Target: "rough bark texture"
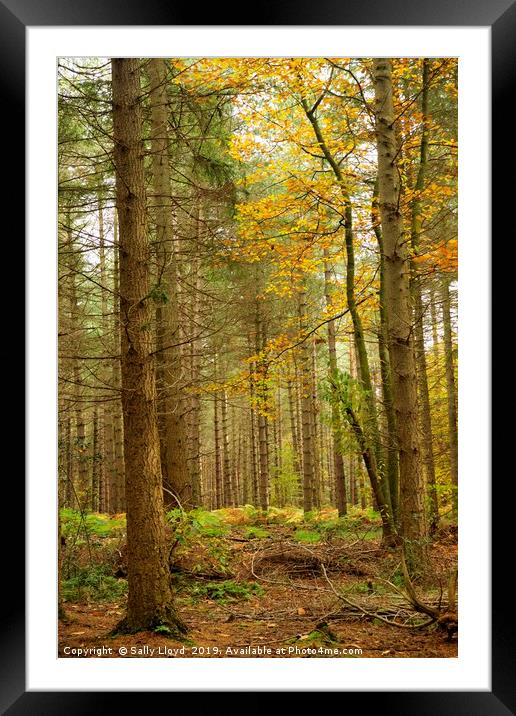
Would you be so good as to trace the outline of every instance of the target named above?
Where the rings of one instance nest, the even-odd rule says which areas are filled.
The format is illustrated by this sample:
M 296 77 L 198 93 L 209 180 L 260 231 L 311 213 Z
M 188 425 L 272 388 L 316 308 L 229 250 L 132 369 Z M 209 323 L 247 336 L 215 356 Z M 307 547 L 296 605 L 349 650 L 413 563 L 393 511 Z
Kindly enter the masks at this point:
M 121 328 L 120 323 L 119 268 L 118 225 L 118 219 L 115 211 L 113 230 L 114 248 L 114 316 L 113 327 L 116 357 L 113 363 L 113 385 L 116 390 L 116 397 L 114 409 L 114 449 L 115 471 L 115 489 L 113 510 L 118 513 L 126 511 L 125 490 L 125 473 L 123 425 L 123 418 L 121 400 Z
M 393 398 L 392 376 L 388 351 L 388 337 L 387 314 L 385 303 L 385 260 L 378 205 L 378 182 L 376 181 L 373 193 L 372 206 L 372 219 L 373 229 L 377 238 L 380 256 L 379 277 L 380 281 L 379 296 L 379 309 L 380 323 L 378 331 L 378 347 L 382 387 L 383 406 L 385 415 L 387 430 L 386 461 L 386 470 L 394 522 L 398 525 L 399 513 L 399 480 L 397 432 Z
M 424 307 L 421 282 L 413 262 L 412 268 L 411 287 L 414 305 L 414 338 L 420 412 L 421 438 L 422 455 L 429 501 L 429 525 L 432 532 L 437 528 L 439 520 L 435 470 L 433 454 L 433 439 L 424 333 Z M 422 220 L 422 209 L 421 194 L 423 190 L 428 161 L 428 118 L 429 70 L 429 60 L 425 57 L 423 64 L 421 99 L 422 123 L 422 129 L 420 147 L 420 157 L 412 204 L 411 221 L 411 244 L 414 256 L 418 254 L 419 250 Z
M 186 629 L 175 613 L 172 597 L 166 543 L 156 403 L 155 364 L 152 352 L 152 332 L 153 310 L 149 296 L 150 283 L 149 246 L 146 223 L 146 203 L 143 159 L 140 72 L 139 59 L 112 59 L 114 155 L 116 174 L 116 202 L 119 220 L 120 282 L 120 301 L 122 332 L 121 370 L 127 512 L 128 594 L 127 616 L 118 626 L 119 631 L 151 630 L 162 623 L 181 633 Z
M 445 357 L 445 367 L 447 391 L 448 420 L 450 449 L 450 466 L 453 492 L 452 501 L 453 515 L 456 520 L 458 516 L 458 427 L 454 360 L 453 355 L 453 344 L 451 322 L 451 307 L 449 285 L 449 278 L 444 276 L 441 285 L 443 326 Z
M 158 347 L 161 364 L 160 407 L 163 430 L 162 466 L 164 487 L 177 497 L 182 507 L 186 509 L 192 507 L 192 489 L 187 459 L 181 356 L 179 345 L 178 280 L 174 241 L 173 212 L 168 147 L 168 118 L 166 89 L 167 75 L 166 59 L 157 58 L 149 60 L 148 73 L 150 78 L 152 174 L 154 212 L 160 265 L 160 276 L 155 290 L 157 302 L 163 301 L 157 314 L 158 323 Z M 165 503 L 175 503 L 173 498 L 166 492 Z
M 417 389 L 412 327 L 412 309 L 409 285 L 410 267 L 406 242 L 403 237 L 399 202 L 399 174 L 395 163 L 396 151 L 392 89 L 392 70 L 390 59 L 380 58 L 374 61 L 376 127 L 378 156 L 378 174 L 379 204 L 385 256 L 385 273 L 386 305 L 388 312 L 389 353 L 391 362 L 399 453 L 400 487 L 400 515 L 401 533 L 410 570 L 414 573 L 425 567 L 427 555 L 427 527 L 424 502 L 424 486 L 419 447 Z

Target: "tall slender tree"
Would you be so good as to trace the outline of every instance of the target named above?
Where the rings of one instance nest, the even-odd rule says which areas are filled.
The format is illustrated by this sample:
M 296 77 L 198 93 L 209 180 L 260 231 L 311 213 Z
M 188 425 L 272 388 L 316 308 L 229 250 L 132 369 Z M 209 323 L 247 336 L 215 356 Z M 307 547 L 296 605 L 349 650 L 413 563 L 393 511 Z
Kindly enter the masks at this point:
M 174 209 L 171 197 L 171 181 L 169 161 L 167 82 L 168 75 L 166 59 L 161 58 L 149 59 L 148 72 L 150 81 L 152 170 L 153 200 L 159 260 L 159 270 L 155 293 L 158 304 L 157 312 L 158 332 L 158 359 L 160 363 L 160 399 L 162 434 L 162 466 L 166 503 L 176 506 L 175 499 L 184 508 L 192 507 L 192 490 L 188 467 L 186 445 L 186 429 L 184 415 L 183 376 L 179 329 L 178 278 L 173 220 Z
M 132 58 L 112 59 L 112 87 L 114 154 L 116 185 L 116 202 L 119 220 L 120 284 L 120 302 L 122 333 L 121 373 L 124 426 L 125 486 L 127 507 L 128 600 L 127 614 L 116 629 L 131 632 L 152 629 L 159 625 L 166 625 L 177 633 L 186 631 L 176 611 L 171 590 L 166 542 L 156 402 L 155 361 L 153 353 L 150 252 L 146 215 L 146 200 L 143 155 L 143 133 L 141 103 L 140 60 Z
M 424 501 L 424 484 L 421 464 L 418 422 L 417 380 L 413 338 L 413 317 L 409 283 L 410 267 L 406 238 L 403 234 L 399 203 L 399 176 L 396 164 L 396 144 L 391 61 L 386 58 L 374 59 L 374 71 L 379 203 L 385 258 L 385 274 L 386 306 L 388 314 L 388 343 L 392 370 L 399 454 L 400 486 L 400 512 L 401 534 L 408 565 L 413 574 L 427 567 L 427 525 Z

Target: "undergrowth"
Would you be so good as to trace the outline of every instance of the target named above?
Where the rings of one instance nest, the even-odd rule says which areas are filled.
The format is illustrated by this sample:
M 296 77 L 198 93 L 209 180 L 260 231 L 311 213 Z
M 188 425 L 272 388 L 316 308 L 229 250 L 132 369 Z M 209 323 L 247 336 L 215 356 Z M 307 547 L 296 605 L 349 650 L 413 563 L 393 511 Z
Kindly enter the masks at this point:
M 109 565 L 94 565 L 75 569 L 75 574 L 71 577 L 62 581 L 61 590 L 61 595 L 64 601 L 77 603 L 88 602 L 108 602 L 115 601 L 125 595 L 127 588 L 127 581 L 124 579 L 118 579 L 112 576 L 109 572 Z
M 259 597 L 264 595 L 264 589 L 257 583 L 244 581 L 238 582 L 231 580 L 226 580 L 221 582 L 195 583 L 191 586 L 190 592 L 193 597 L 208 598 L 223 604 L 243 600 L 247 600 L 255 596 Z

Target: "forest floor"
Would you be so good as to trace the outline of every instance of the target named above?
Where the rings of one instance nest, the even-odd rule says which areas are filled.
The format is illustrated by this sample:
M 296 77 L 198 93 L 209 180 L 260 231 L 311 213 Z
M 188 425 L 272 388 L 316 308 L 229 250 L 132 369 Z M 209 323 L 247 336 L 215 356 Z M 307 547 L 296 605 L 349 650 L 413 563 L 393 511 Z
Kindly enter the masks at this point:
M 189 629 L 186 641 L 179 642 L 163 631 L 114 636 L 110 634 L 124 613 L 126 597 L 124 535 L 121 517 L 110 519 L 111 530 L 101 516 L 89 516 L 89 532 L 84 540 L 79 534 L 88 521 L 69 519 L 63 565 L 68 574 L 63 587 L 66 618 L 59 623 L 59 657 L 156 657 L 373 658 L 456 658 L 458 645 L 456 635 L 451 638 L 435 623 L 424 626 L 429 618 L 416 612 L 405 595 L 398 553 L 382 548 L 377 517 L 370 513 L 339 520 L 333 510 L 322 511 L 308 521 L 292 508 L 264 516 L 248 508 L 227 509 L 214 512 L 195 511 L 187 516 L 172 513 L 171 546 L 171 572 L 179 613 Z M 416 585 L 419 600 L 446 609 L 448 578 L 457 565 L 456 530 L 450 526 L 438 532 L 430 547 L 430 569 Z M 394 622 L 400 626 L 385 623 L 382 619 Z

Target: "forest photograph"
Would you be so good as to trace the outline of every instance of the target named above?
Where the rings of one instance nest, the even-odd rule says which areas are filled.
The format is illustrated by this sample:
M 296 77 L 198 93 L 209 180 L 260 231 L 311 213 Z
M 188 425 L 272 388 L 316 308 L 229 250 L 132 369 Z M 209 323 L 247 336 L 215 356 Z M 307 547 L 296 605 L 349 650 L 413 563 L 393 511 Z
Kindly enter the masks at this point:
M 57 65 L 58 189 L 57 226 L 58 364 L 57 469 L 58 657 L 70 658 L 458 658 L 458 60 L 448 57 L 90 57 L 59 57 Z

